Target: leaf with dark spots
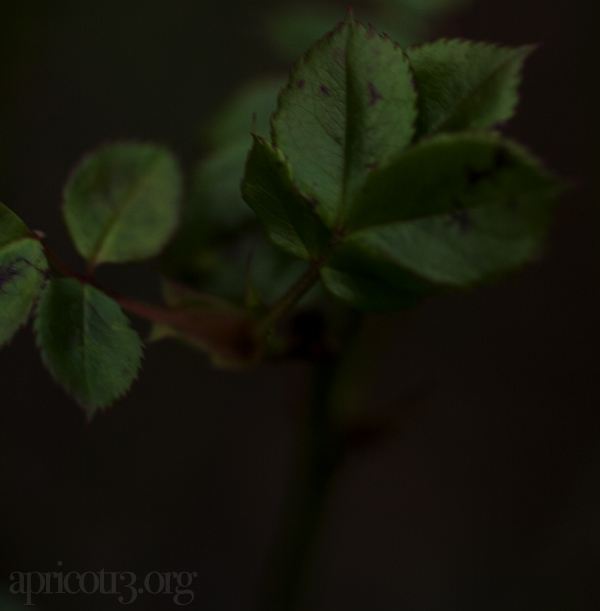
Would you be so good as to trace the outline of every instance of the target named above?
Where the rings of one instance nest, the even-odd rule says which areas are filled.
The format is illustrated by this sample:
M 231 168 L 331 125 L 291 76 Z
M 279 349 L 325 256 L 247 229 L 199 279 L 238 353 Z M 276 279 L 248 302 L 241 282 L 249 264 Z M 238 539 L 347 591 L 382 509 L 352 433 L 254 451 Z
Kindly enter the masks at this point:
M 369 82 L 368 84 L 369 92 L 369 105 L 372 106 L 376 104 L 379 100 L 383 99 L 383 97 L 379 92 L 375 86 L 374 87 L 373 83 Z
M 346 21 L 316 44 L 295 66 L 272 119 L 273 146 L 290 166 L 282 192 L 275 192 L 266 180 L 267 173 L 256 173 L 246 199 L 260 217 L 271 243 L 298 257 L 311 257 L 318 264 L 325 287 L 340 301 L 365 311 L 402 309 L 430 292 L 488 282 L 532 259 L 546 230 L 559 185 L 527 152 L 488 128 L 511 117 L 516 103 L 520 69 L 532 47 L 512 49 L 462 41 L 444 41 L 409 50 L 406 55 L 392 40 L 360 25 L 350 13 Z M 304 216 L 307 210 L 314 211 L 330 232 L 328 245 L 320 241 L 326 236 L 314 226 L 314 216 Z M 291 192 L 296 192 L 302 205 L 292 204 Z
M 538 163 L 516 144 L 493 133 L 465 133 L 461 134 L 443 134 L 430 138 L 410 147 L 391 164 L 381 167 L 370 172 L 364 187 L 346 211 L 342 224 L 352 231 L 371 226 L 398 222 L 427 216 L 454 212 L 459 204 L 463 208 L 478 206 L 483 203 L 517 198 L 555 187 L 555 181 L 539 167 Z
M 479 169 L 471 167 L 466 167 L 467 180 L 470 185 L 474 186 L 481 181 L 487 179 L 494 174 L 497 168 L 493 167 L 483 169 Z
M 20 218 L 4 205 L 0 203 L 0 347 L 10 341 L 20 327 L 27 323 L 36 300 L 47 279 L 48 265 L 40 242 L 34 238 Z
M 456 226 L 461 233 L 465 233 L 469 230 L 471 222 L 469 211 L 465 210 L 458 210 L 452 213 L 451 214 L 447 222 L 447 227 Z
M 277 110 L 272 121 L 273 142 L 290 161 L 296 183 L 303 196 L 318 201 L 317 213 L 329 228 L 338 229 L 343 210 L 353 199 L 366 180 L 368 173 L 367 166 L 374 163 L 386 166 L 412 141 L 416 114 L 416 95 L 408 62 L 402 51 L 389 40 L 361 27 L 350 14 L 345 22 L 316 44 L 294 68 L 288 85 L 281 93 Z M 305 81 L 305 88 L 298 88 L 298 81 Z
M 495 156 L 495 161 L 494 159 L 496 169 L 499 170 L 510 167 L 513 162 L 511 158 L 510 151 L 501 145 L 497 150 Z
M 467 174 L 467 179 L 470 185 L 475 185 L 480 181 L 488 179 L 496 173 L 501 170 L 510 168 L 512 162 L 509 151 L 502 146 L 499 146 L 494 154 L 493 165 L 487 168 L 481 168 L 481 169 L 469 166 L 466 168 Z
M 347 234 L 337 245 L 327 262 L 328 271 L 322 276 L 329 290 L 340 299 L 366 311 L 398 308 L 392 296 L 396 290 L 399 296 L 407 292 L 410 278 L 424 282 L 421 289 L 413 285 L 410 294 L 429 292 L 437 287 L 463 287 L 490 281 L 534 258 L 549 221 L 558 185 L 523 149 L 495 134 L 476 134 L 439 135 L 413 146 L 390 165 L 372 172 L 345 219 Z
M 26 260 L 21 257 L 19 257 L 9 265 L 0 265 L 0 292 L 5 292 L 5 285 L 8 285 L 12 281 L 15 276 L 19 276 L 20 272 L 17 268 L 17 263 L 22 262 L 26 262 Z

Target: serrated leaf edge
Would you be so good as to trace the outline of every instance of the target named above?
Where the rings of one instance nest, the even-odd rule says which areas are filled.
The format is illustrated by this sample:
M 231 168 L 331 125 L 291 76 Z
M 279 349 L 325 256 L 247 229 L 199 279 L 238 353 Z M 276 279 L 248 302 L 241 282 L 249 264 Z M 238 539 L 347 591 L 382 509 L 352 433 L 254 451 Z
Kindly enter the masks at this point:
M 501 45 L 497 43 L 488 41 L 475 41 L 459 37 L 454 38 L 441 38 L 434 41 L 412 45 L 405 50 L 410 62 L 410 52 L 429 47 L 452 44 L 465 45 L 470 47 L 491 48 L 495 50 L 510 50 L 514 53 L 498 65 L 492 73 L 488 74 L 480 84 L 485 82 L 492 78 L 520 53 L 522 57 L 521 65 L 517 73 L 514 75 L 517 85 L 514 92 L 517 100 L 510 114 L 502 119 L 502 122 L 507 122 L 516 114 L 516 110 L 520 99 L 520 94 L 518 90 L 518 84 L 521 82 L 525 59 L 541 46 L 540 44 L 531 44 L 519 46 Z M 434 128 L 431 132 L 421 133 L 417 129 L 415 133 L 414 141 L 420 140 L 428 136 L 444 132 L 444 125 L 448 123 L 453 116 L 445 118 L 442 123 Z M 473 90 L 454 107 L 453 115 L 457 114 L 457 109 L 463 105 L 469 96 L 473 95 Z M 418 83 L 413 69 L 413 81 L 418 91 Z M 419 115 L 421 111 L 421 105 L 417 97 L 417 104 Z
M 143 371 L 143 363 L 146 359 L 144 351 L 147 348 L 136 330 L 136 334 L 140 341 L 140 359 L 137 371 L 133 377 L 130 385 L 117 394 L 109 402 L 93 405 L 89 405 L 83 402 L 55 376 L 51 363 L 46 357 L 45 351 L 39 340 L 40 332 L 37 325 L 38 310 L 40 306 L 43 291 L 40 291 L 36 304 L 35 310 L 32 316 L 34 320 L 32 328 L 34 336 L 35 347 L 39 352 L 41 360 L 54 383 L 68 396 L 84 410 L 88 424 L 93 419 L 98 412 L 102 413 L 129 394 L 132 390 L 134 383 L 138 381 L 140 373 Z M 122 313 L 128 321 L 131 329 L 135 331 L 132 326 L 129 318 L 120 306 L 119 307 Z M 97 289 L 107 296 L 101 289 Z

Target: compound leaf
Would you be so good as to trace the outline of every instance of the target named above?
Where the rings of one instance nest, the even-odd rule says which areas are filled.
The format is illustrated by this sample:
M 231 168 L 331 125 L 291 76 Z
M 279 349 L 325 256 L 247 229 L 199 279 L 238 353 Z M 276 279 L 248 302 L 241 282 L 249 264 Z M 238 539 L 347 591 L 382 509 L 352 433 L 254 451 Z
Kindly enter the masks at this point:
M 35 301 L 44 283 L 47 264 L 40 241 L 32 237 L 30 232 L 20 218 L 0 202 L 0 347 L 7 343 L 28 320 Z
M 253 147 L 248 157 L 245 174 L 242 183 L 242 193 L 246 201 L 258 216 L 264 226 L 268 240 L 274 245 L 291 254 L 304 259 L 317 258 L 329 241 L 330 234 L 315 213 L 308 200 L 302 197 L 294 184 L 291 166 L 281 151 L 262 138 L 255 137 Z
M 178 221 L 181 190 L 181 178 L 177 163 L 170 152 L 158 146 L 134 143 L 120 143 L 104 147 L 83 160 L 76 169 L 65 190 L 63 211 L 66 224 L 76 248 L 92 267 L 104 262 L 122 263 L 142 260 L 155 256 L 166 244 L 176 228 Z
M 93 416 L 97 409 L 106 407 L 120 397 L 129 389 L 139 370 L 142 353 L 142 346 L 139 336 L 130 326 L 129 321 L 116 302 L 94 287 L 72 278 L 50 280 L 41 297 L 36 311 L 35 329 L 43 360 L 54 378 L 86 408 L 89 417 Z
M 514 48 L 497 46 L 491 44 L 454 39 L 437 41 L 407 50 L 419 94 L 418 100 L 419 112 L 417 132 L 419 136 L 442 131 L 455 131 L 465 129 L 486 129 L 511 118 L 518 102 L 518 89 L 523 62 L 535 47 L 531 45 Z
M 279 99 L 278 109 L 272 120 L 273 142 L 290 161 L 297 186 L 306 198 L 316 203 L 316 211 L 328 227 L 334 227 L 345 204 L 352 199 L 372 167 L 388 164 L 413 138 L 416 97 L 409 65 L 401 49 L 388 38 L 380 37 L 372 28 L 367 30 L 350 17 L 318 43 L 297 65 Z

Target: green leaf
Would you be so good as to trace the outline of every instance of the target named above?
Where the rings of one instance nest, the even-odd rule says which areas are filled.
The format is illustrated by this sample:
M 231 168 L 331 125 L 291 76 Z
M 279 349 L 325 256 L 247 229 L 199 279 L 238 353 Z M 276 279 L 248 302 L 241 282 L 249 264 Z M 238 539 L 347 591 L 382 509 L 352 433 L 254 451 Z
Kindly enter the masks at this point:
M 198 278 L 204 276 L 217 261 L 215 251 L 219 245 L 232 243 L 249 231 L 255 230 L 260 226 L 257 217 L 242 198 L 240 191 L 240 179 L 243 175 L 245 163 L 248 155 L 248 140 L 235 140 L 199 162 L 194 178 L 190 196 L 178 232 L 161 256 L 161 269 L 170 277 L 198 287 Z
M 129 389 L 139 370 L 142 353 L 141 341 L 117 303 L 95 287 L 70 278 L 51 280 L 42 294 L 36 312 L 35 329 L 43 360 L 54 378 L 86 408 L 90 418 L 100 408 L 106 407 L 119 398 Z
M 152 145 L 132 143 L 121 143 L 104 147 L 83 160 L 76 169 L 65 190 L 63 211 L 66 223 L 77 250 L 88 261 L 90 268 L 105 262 L 122 263 L 142 260 L 155 256 L 167 243 L 177 226 L 181 191 L 181 178 L 176 159 L 165 149 Z
M 556 183 L 520 146 L 493 133 L 462 133 L 458 134 L 442 134 L 425 140 L 411 147 L 387 167 L 373 171 L 355 199 L 347 209 L 343 221 L 343 229 L 348 232 L 372 226 L 419 219 L 426 216 L 457 213 L 472 207 L 536 195 L 554 187 Z
M 249 147 L 250 135 L 242 141 L 236 141 L 219 149 L 200 163 L 194 181 L 191 205 L 181 230 L 186 230 L 191 220 L 195 216 L 195 234 L 225 234 L 236 231 L 239 227 L 248 223 L 257 217 L 243 200 L 240 193 L 240 181 L 243 175 Z
M 30 237 L 31 233 L 22 220 L 7 207 L 4 204 L 0 203 L 0 248 L 12 243 L 20 239 Z
M 418 100 L 419 112 L 417 134 L 421 136 L 443 131 L 456 131 L 464 129 L 486 129 L 511 118 L 518 102 L 518 88 L 524 60 L 536 48 L 531 45 L 516 48 L 500 47 L 490 44 L 460 40 L 442 40 L 407 50 L 419 94 Z
M 259 240 L 250 253 L 246 280 L 249 285 L 260 297 L 263 302 L 268 304 L 273 303 L 283 295 L 308 269 L 307 262 L 292 256 L 272 246 L 263 240 Z M 322 290 L 320 291 L 315 287 L 302 298 L 302 306 L 314 305 L 322 295 Z
M 194 225 L 194 233 L 222 235 L 237 231 L 240 227 L 249 223 L 255 216 L 242 199 L 239 184 L 243 175 L 249 147 L 252 142 L 252 134 L 257 135 L 268 136 L 270 118 L 276 107 L 276 99 L 283 79 L 266 79 L 251 84 L 241 89 L 223 111 L 213 121 L 208 132 L 209 142 L 215 150 L 198 164 L 189 206 L 187 207 L 182 229 L 186 230 L 188 225 Z
M 249 155 L 242 185 L 242 193 L 245 200 L 258 216 L 265 228 L 267 239 L 274 245 L 295 256 L 306 259 L 316 259 L 329 242 L 330 234 L 312 209 L 313 204 L 301 196 L 294 184 L 291 166 L 281 151 L 262 138 L 255 137 L 253 147 Z
M 229 143 L 243 141 L 248 144 L 251 133 L 265 137 L 269 136 L 269 125 L 270 117 L 276 109 L 276 101 L 278 93 L 285 82 L 285 77 L 275 77 L 262 79 L 248 84 L 235 93 L 224 109 L 211 122 L 206 134 L 210 146 L 218 150 Z M 253 125 L 253 117 L 257 119 Z
M 390 166 L 372 173 L 347 217 L 346 236 L 333 251 L 322 274 L 325 286 L 339 298 L 363 310 L 396 309 L 395 293 L 399 304 L 437 288 L 459 288 L 490 281 L 522 265 L 535 255 L 548 224 L 558 184 L 520 147 L 493 134 L 468 134 L 440 135 L 411 148 Z
M 338 8 L 330 5 L 306 5 L 300 1 L 284 5 L 273 13 L 266 25 L 266 34 L 279 54 L 294 60 L 314 44 L 339 18 Z M 420 0 L 412 0 L 404 5 L 404 0 L 389 1 L 361 9 L 361 22 L 372 24 L 402 46 L 407 46 L 427 39 L 431 30 L 430 13 L 436 13 L 434 6 L 429 10 L 415 10 L 414 2 L 420 2 Z M 466 0 L 437 0 L 437 2 L 458 3 Z M 378 24 L 383 24 L 383 29 L 378 28 Z
M 170 276 L 197 286 L 197 282 L 191 279 L 204 275 L 207 261 L 213 257 L 211 252 L 219 243 L 229 243 L 259 226 L 257 217 L 244 201 L 240 192 L 240 180 L 243 175 L 249 147 L 252 141 L 251 130 L 260 135 L 268 135 L 270 117 L 276 106 L 276 98 L 283 79 L 272 78 L 258 81 L 243 88 L 235 94 L 231 102 L 215 117 L 206 133 L 207 140 L 214 150 L 198 163 L 195 173 L 189 198 L 184 209 L 183 216 L 178 232 L 161 257 L 162 268 Z M 253 114 L 257 117 L 254 124 Z
M 334 228 L 344 207 L 351 200 L 373 167 L 389 163 L 412 139 L 416 97 L 408 63 L 401 49 L 388 38 L 378 36 L 373 28 L 366 30 L 351 17 L 318 43 L 296 66 L 286 87 L 280 95 L 278 109 L 272 120 L 273 142 L 290 161 L 297 186 L 306 198 L 316 202 L 316 211 L 328 227 Z
M 342 256 L 338 258 L 337 264 L 342 267 L 346 266 L 350 267 L 352 271 L 344 271 L 330 267 L 324 267 L 321 271 L 321 278 L 326 289 L 340 301 L 363 312 L 377 312 L 402 310 L 413 305 L 422 297 L 433 290 L 432 286 L 425 282 L 419 283 L 418 279 L 396 266 L 390 265 L 385 266 L 385 261 L 376 260 L 374 269 L 360 271 L 361 265 L 348 265 L 348 260 Z M 363 268 L 367 258 L 359 254 Z M 331 264 L 336 264 L 334 259 Z
M 0 347 L 10 341 L 19 328 L 27 323 L 35 301 L 44 283 L 47 264 L 40 241 L 32 237 L 30 232 L 20 218 L 0 202 Z

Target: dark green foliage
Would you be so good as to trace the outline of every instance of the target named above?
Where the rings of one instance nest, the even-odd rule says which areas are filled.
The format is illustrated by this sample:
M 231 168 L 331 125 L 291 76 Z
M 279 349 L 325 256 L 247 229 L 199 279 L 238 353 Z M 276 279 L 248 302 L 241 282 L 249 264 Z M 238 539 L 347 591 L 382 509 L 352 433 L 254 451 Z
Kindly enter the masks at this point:
M 332 228 L 337 224 L 343 209 L 354 196 L 374 166 L 391 161 L 412 139 L 416 114 L 416 96 L 408 63 L 400 48 L 389 39 L 378 36 L 373 29 L 367 30 L 350 19 L 324 39 L 303 58 L 292 72 L 289 83 L 280 96 L 278 108 L 272 122 L 273 142 L 290 161 L 295 181 L 303 195 L 314 203 L 315 209 L 328 227 Z
M 52 374 L 92 415 L 127 392 L 139 369 L 143 346 L 120 306 L 153 321 L 151 339 L 174 338 L 207 351 L 216 365 L 239 366 L 300 349 L 293 322 L 275 338 L 271 331 L 283 317 L 306 305 L 308 319 L 328 321 L 308 352 L 343 345 L 338 322 L 358 316 L 345 306 L 368 312 L 404 309 L 428 294 L 488 283 L 524 264 L 538 253 L 560 186 L 524 148 L 500 135 L 497 128 L 514 114 L 522 65 L 532 47 L 511 48 L 459 40 L 446 40 L 407 49 L 355 21 L 352 14 L 299 59 L 279 97 L 276 110 L 267 126 L 280 83 L 276 77 L 243 89 L 204 135 L 212 150 L 198 166 L 177 236 L 182 185 L 178 164 L 170 152 L 155 145 L 124 143 L 107 146 L 86 157 L 74 172 L 64 192 L 64 218 L 76 248 L 88 263 L 86 277 L 69 269 L 50 251 L 39 233 L 32 233 L 9 209 L 0 204 L 0 347 L 27 321 L 39 297 L 34 328 L 43 359 Z M 165 306 L 144 304 L 100 290 L 91 277 L 98 264 L 136 262 L 162 252 Z M 461 0 L 398 0 L 402 10 L 422 17 Z M 322 285 L 335 299 L 326 300 Z
M 101 291 L 88 284 L 83 284 L 73 278 L 50 280 L 42 294 L 36 313 L 35 329 L 43 360 L 55 379 L 71 393 L 79 403 L 87 409 L 89 417 L 93 415 L 97 409 L 108 406 L 125 393 L 137 375 L 142 355 L 142 345 L 137 333 L 130 327 L 128 319 L 115 302 Z
M 310 235 L 317 235 L 318 219 L 333 233 L 328 245 L 321 243 L 315 254 L 325 253 L 321 273 L 326 288 L 344 303 L 368 311 L 397 309 L 434 290 L 465 287 L 490 281 L 532 259 L 548 223 L 558 184 L 523 148 L 488 129 L 513 115 L 521 66 L 531 47 L 513 49 L 463 41 L 443 41 L 408 51 L 409 62 L 399 47 L 349 18 L 314 47 L 293 71 L 273 119 L 273 169 L 267 170 L 267 160 L 256 144 L 249 157 L 243 193 L 260 218 L 272 243 L 296 256 L 307 257 L 301 236 L 310 225 Z M 260 149 L 266 151 L 269 144 L 260 141 Z
M 215 291 L 219 296 L 241 300 L 245 292 L 245 271 L 249 255 L 248 248 L 254 248 L 248 242 L 248 233 L 257 235 L 259 226 L 256 216 L 243 200 L 240 191 L 240 182 L 252 140 L 250 132 L 265 136 L 269 135 L 269 120 L 276 107 L 276 96 L 286 78 L 270 78 L 242 87 L 227 106 L 210 122 L 204 137 L 211 150 L 198 164 L 192 180 L 191 192 L 184 208 L 181 228 L 161 258 L 163 271 L 168 277 L 203 291 Z
M 242 184 L 242 192 L 246 200 L 262 222 L 266 230 L 267 238 L 272 244 L 293 255 L 306 259 L 317 259 L 330 241 L 330 233 L 322 224 L 310 206 L 310 202 L 301 195 L 293 180 L 291 165 L 281 152 L 266 140 L 255 136 L 254 146 L 249 156 L 246 168 L 245 178 Z

